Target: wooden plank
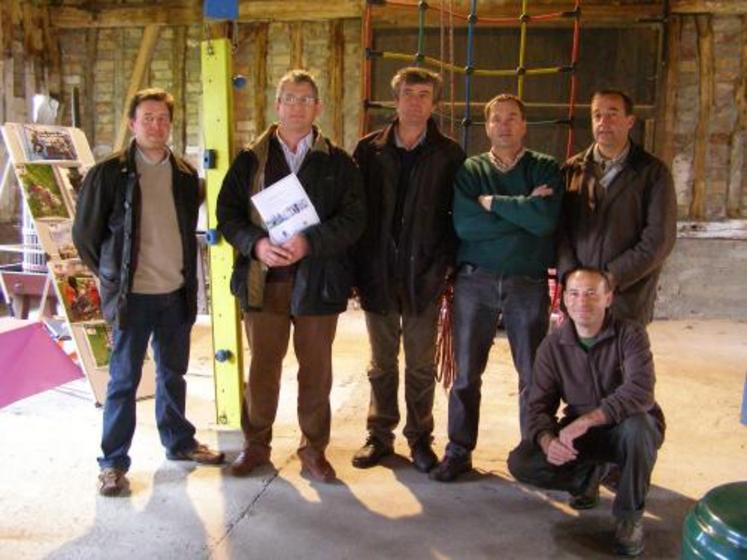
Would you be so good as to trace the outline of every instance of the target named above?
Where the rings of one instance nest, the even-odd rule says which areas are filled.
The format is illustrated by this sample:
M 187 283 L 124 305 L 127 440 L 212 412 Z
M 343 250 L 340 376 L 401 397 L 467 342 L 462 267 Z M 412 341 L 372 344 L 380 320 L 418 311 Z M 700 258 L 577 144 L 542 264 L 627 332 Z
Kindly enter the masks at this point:
M 290 37 L 290 68 L 292 69 L 304 67 L 303 60 L 303 22 L 294 22 L 289 25 Z
M 253 65 L 254 71 L 254 80 L 255 87 L 253 116 L 254 116 L 256 136 L 258 136 L 266 129 L 267 98 L 266 94 L 267 86 L 267 76 L 268 74 L 267 63 L 269 36 L 269 23 L 260 23 L 255 30 L 255 61 Z
M 711 111 L 714 97 L 714 79 L 713 34 L 711 24 L 711 16 L 707 15 L 695 15 L 698 38 L 699 90 L 699 112 L 695 138 L 693 169 L 694 180 L 692 197 L 688 216 L 695 221 L 706 220 L 706 194 L 707 188 L 706 161 L 709 144 L 709 128 Z
M 332 140 L 339 145 L 343 145 L 344 141 L 344 75 L 345 41 L 343 21 L 339 19 L 330 22 L 329 41 L 330 55 L 328 65 L 328 87 L 329 97 L 328 102 L 331 106 L 332 115 L 331 119 L 332 129 Z
M 726 15 L 742 15 L 747 14 L 747 0 L 670 0 L 670 13 L 675 14 L 703 14 Z
M 243 388 L 243 360 L 240 317 L 237 301 L 231 293 L 230 280 L 234 259 L 234 251 L 231 245 L 221 238 L 217 244 L 209 245 L 212 335 L 214 352 L 227 351 L 227 359 L 222 361 L 214 360 L 214 380 L 217 424 L 238 427 L 241 423 L 241 407 Z M 231 81 L 232 70 L 231 45 L 227 38 L 202 42 L 201 51 L 204 121 L 210 125 L 204 127 L 204 148 L 215 151 L 215 167 L 205 170 L 207 193 L 206 197 L 208 226 L 209 231 L 217 228 L 216 207 L 218 194 L 233 153 L 231 143 L 233 121 Z
M 184 153 L 186 146 L 186 95 L 185 88 L 186 76 L 185 67 L 187 48 L 187 26 L 177 26 L 174 30 L 174 42 L 172 54 L 173 84 L 171 90 L 175 100 L 173 123 L 172 124 L 172 135 L 174 143 L 174 148 L 177 153 Z
M 680 51 L 682 20 L 681 16 L 672 16 L 668 22 L 666 52 L 666 65 L 664 81 L 661 85 L 661 91 L 665 93 L 659 97 L 662 101 L 659 112 L 659 120 L 663 125 L 657 128 L 661 130 L 661 134 L 657 133 L 658 139 L 656 144 L 661 147 L 659 155 L 666 164 L 671 167 L 673 162 L 675 151 L 674 145 L 676 118 L 676 101 L 678 81 L 678 71 Z
M 98 29 L 92 28 L 85 31 L 86 37 L 86 45 L 85 66 L 89 71 L 83 72 L 84 78 L 84 95 L 83 102 L 84 106 L 82 118 L 82 127 L 92 147 L 96 145 L 95 130 L 95 100 L 94 96 L 95 86 L 95 74 L 93 71 L 97 57 L 98 43 Z
M 61 28 L 78 29 L 88 27 L 133 27 L 149 25 L 189 25 L 203 23 L 202 1 L 192 0 L 188 2 L 161 2 L 144 5 L 101 4 L 89 9 L 78 6 L 58 6 L 50 7 L 55 25 Z M 303 0 L 240 0 L 238 22 L 275 21 L 321 21 L 340 18 L 357 18 L 362 16 L 362 3 L 357 0 L 328 0 L 324 2 L 310 2 Z
M 128 124 L 127 105 L 136 92 L 141 89 L 145 80 L 155 48 L 158 38 L 160 27 L 157 25 L 147 25 L 144 30 L 138 55 L 134 66 L 125 100 L 125 104 L 116 134 L 116 138 L 113 147 L 113 151 L 121 150 L 124 147 L 128 131 Z

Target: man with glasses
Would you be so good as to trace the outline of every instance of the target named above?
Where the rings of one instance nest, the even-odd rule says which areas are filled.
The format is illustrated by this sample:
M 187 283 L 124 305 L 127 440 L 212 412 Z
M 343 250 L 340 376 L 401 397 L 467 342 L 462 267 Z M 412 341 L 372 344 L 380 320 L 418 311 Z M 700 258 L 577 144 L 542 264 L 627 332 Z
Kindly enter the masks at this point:
M 331 352 L 339 313 L 345 311 L 352 284 L 352 266 L 348 252 L 366 224 L 360 174 L 355 164 L 347 154 L 323 136 L 314 123 L 322 108 L 314 78 L 304 70 L 292 70 L 282 77 L 277 87 L 276 106 L 279 122 L 271 126 L 254 142 L 239 153 L 225 177 L 217 202 L 218 229 L 237 252 L 230 288 L 242 307 L 251 356 L 242 417 L 242 427 L 245 439 L 243 451 L 229 468 L 234 476 L 246 476 L 259 466 L 269 462 L 273 424 L 277 410 L 283 359 L 287 351 L 291 330 L 298 365 L 298 418 L 302 434 L 298 452 L 304 472 L 317 481 L 330 482 L 336 478 L 335 470 L 325 457 L 325 450 L 329 442 L 331 415 L 329 398 L 332 381 Z M 252 196 L 291 174 L 296 175 L 321 220 L 279 245 L 270 240 L 266 226 L 251 202 Z
M 439 100 L 442 85 L 440 75 L 425 69 L 410 67 L 397 71 L 391 83 L 397 115 L 391 124 L 360 139 L 353 156 L 363 173 L 368 217 L 366 229 L 355 250 L 356 284 L 366 319 L 371 355 L 368 377 L 372 389 L 367 421 L 368 437 L 363 447 L 355 454 L 352 463 L 357 468 L 371 467 L 393 452 L 394 430 L 398 424 L 399 348 L 403 345 L 405 364 L 404 380 L 407 416 L 404 433 L 409 445 L 414 467 L 421 472 L 429 472 L 438 461 L 432 449 L 433 405 L 435 386 L 435 349 L 440 298 L 446 287 L 447 275 L 453 271 L 456 239 L 451 220 L 454 177 L 465 156 L 457 143 L 442 134 L 431 116 Z
M 578 268 L 565 277 L 564 303 L 570 319 L 557 330 L 546 337 L 537 352 L 528 404 L 528 436 L 509 455 L 508 468 L 517 480 L 543 488 L 567 491 L 571 496 L 569 504 L 573 509 L 588 509 L 596 506 L 599 499 L 599 481 L 606 462 L 620 467 L 621 475 L 612 509 L 616 522 L 614 548 L 619 555 L 636 556 L 643 552 L 644 540 L 642 519 L 652 471 L 664 436 L 665 420 L 654 396 L 655 374 L 648 336 L 644 327 L 632 321 L 618 319 L 608 311 L 613 302 L 613 293 L 607 275 L 601 270 Z M 562 418 L 558 419 L 561 400 L 565 405 Z

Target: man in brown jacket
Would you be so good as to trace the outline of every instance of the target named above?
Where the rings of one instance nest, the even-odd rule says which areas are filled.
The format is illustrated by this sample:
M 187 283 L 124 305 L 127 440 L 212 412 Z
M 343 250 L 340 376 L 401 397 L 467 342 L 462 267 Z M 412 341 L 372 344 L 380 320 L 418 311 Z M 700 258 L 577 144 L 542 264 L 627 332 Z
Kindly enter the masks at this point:
M 645 328 L 635 322 L 618 319 L 606 312 L 614 300 L 607 276 L 600 270 L 580 268 L 567 274 L 564 300 L 570 319 L 544 339 L 537 353 L 529 399 L 529 437 L 510 453 L 508 468 L 517 480 L 544 488 L 568 491 L 571 495 L 570 506 L 578 510 L 595 507 L 599 497 L 599 481 L 605 463 L 617 464 L 622 472 L 613 507 L 613 514 L 616 519 L 615 548 L 619 554 L 634 556 L 643 551 L 643 530 L 642 519 L 652 471 L 664 436 L 664 417 L 654 398 L 654 365 Z M 566 403 L 561 420 L 556 417 L 561 400 Z
M 580 266 L 597 268 L 605 272 L 616 294 L 612 308 L 617 317 L 632 319 L 646 326 L 652 319 L 658 279 L 664 262 L 672 249 L 676 238 L 677 203 L 671 174 L 665 164 L 631 141 L 628 135 L 634 124 L 633 103 L 625 93 L 617 90 L 604 90 L 593 94 L 591 104 L 592 131 L 595 142 L 586 150 L 570 159 L 565 166 L 566 190 L 561 221 L 558 271 L 561 278 L 568 271 Z

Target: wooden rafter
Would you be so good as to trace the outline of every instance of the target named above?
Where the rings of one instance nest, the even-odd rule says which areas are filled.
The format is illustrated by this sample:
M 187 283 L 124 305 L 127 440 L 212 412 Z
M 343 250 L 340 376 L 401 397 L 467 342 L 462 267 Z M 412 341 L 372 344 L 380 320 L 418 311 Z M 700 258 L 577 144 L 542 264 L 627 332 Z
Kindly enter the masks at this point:
M 742 15 L 747 14 L 747 0 L 670 0 L 670 12 L 677 14 L 702 14 L 725 15 Z
M 113 147 L 114 151 L 120 150 L 124 147 L 127 135 L 128 125 L 127 104 L 129 100 L 142 86 L 146 77 L 157 41 L 159 33 L 159 25 L 147 25 L 144 30 L 138 55 L 133 70 L 125 99 L 125 106 L 122 113 L 117 131 L 116 139 Z

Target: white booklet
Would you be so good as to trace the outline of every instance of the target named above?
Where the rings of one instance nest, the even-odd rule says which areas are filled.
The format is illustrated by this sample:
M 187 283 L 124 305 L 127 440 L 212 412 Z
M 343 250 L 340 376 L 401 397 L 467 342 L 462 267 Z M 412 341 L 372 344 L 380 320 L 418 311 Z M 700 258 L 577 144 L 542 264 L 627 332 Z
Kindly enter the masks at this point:
M 318 215 L 312 203 L 300 182 L 295 174 L 291 174 L 267 187 L 251 197 L 252 202 L 263 220 L 268 231 L 271 241 L 276 244 L 282 244 L 295 234 L 301 232 L 307 228 L 320 222 Z

